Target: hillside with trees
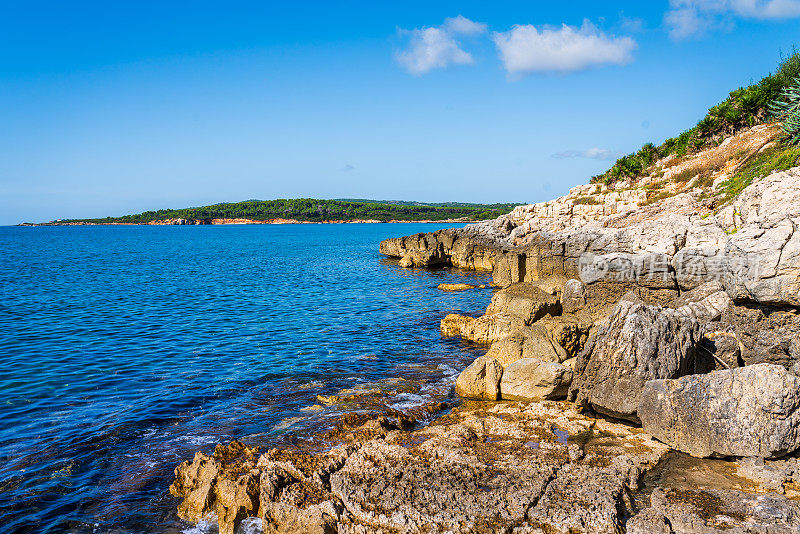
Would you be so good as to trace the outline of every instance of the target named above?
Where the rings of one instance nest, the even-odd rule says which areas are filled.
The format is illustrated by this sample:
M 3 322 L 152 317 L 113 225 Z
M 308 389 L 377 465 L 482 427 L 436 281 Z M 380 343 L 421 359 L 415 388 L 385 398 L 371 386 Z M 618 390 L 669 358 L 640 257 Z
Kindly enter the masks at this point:
M 103 224 L 145 224 L 160 220 L 181 219 L 206 220 L 215 219 L 245 219 L 257 221 L 265 221 L 275 219 L 285 219 L 309 222 L 361 220 L 376 220 L 380 221 L 401 220 L 415 221 L 428 220 L 466 219 L 475 221 L 495 218 L 509 212 L 516 204 L 469 204 L 453 203 L 431 204 L 418 202 L 351 200 L 327 200 L 302 198 L 300 199 L 254 200 L 180 209 L 164 209 L 123 216 L 94 219 L 74 219 L 57 221 L 61 224 L 80 223 Z

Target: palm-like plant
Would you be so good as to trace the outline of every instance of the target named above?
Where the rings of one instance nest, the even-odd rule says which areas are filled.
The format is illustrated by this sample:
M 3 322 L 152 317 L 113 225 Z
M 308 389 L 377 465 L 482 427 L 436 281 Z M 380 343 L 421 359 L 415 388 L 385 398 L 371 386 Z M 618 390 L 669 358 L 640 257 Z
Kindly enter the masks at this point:
M 782 122 L 782 129 L 785 141 L 790 144 L 795 145 L 800 145 L 800 77 L 796 77 L 791 84 L 783 88 L 778 98 L 770 103 L 769 110 L 774 117 Z

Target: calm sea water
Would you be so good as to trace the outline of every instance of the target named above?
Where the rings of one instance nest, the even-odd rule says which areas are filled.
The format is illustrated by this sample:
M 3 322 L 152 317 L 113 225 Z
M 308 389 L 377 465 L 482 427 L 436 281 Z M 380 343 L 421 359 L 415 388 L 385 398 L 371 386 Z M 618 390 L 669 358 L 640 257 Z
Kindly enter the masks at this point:
M 436 289 L 438 282 L 489 282 L 488 274 L 402 269 L 376 252 L 382 239 L 445 227 L 421 224 L 264 226 L 0 228 L 0 532 L 185 532 L 193 527 L 175 517 L 176 500 L 167 492 L 175 465 L 201 450 L 211 452 L 215 444 L 237 438 L 251 445 L 268 445 L 285 432 L 303 432 L 318 423 L 300 408 L 313 404 L 317 395 L 381 378 L 419 374 L 422 368 L 431 391 L 448 391 L 455 372 L 481 350 L 440 336 L 437 323 L 448 312 L 476 313 L 488 304 L 490 289 L 447 294 Z M 403 400 L 413 405 L 413 394 Z

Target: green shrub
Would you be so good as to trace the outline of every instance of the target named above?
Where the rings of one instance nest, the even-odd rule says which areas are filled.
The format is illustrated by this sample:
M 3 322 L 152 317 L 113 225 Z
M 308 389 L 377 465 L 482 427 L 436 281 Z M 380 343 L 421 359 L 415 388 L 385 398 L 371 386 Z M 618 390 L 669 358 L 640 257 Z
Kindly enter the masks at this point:
M 573 204 L 578 205 L 578 204 L 583 205 L 597 205 L 603 203 L 593 197 L 589 196 L 583 196 L 577 198 L 573 200 Z
M 732 91 L 724 101 L 710 108 L 705 116 L 692 128 L 675 137 L 667 139 L 658 147 L 649 142 L 637 152 L 624 156 L 616 161 L 608 171 L 592 178 L 592 182 L 603 182 L 607 184 L 626 178 L 635 179 L 644 175 L 647 168 L 658 159 L 671 155 L 684 156 L 708 147 L 717 145 L 726 137 L 743 128 L 762 123 L 771 118 L 770 104 L 781 97 L 789 86 L 796 86 L 795 80 L 800 76 L 800 53 L 793 49 L 791 56 L 782 60 L 776 72 L 765 77 L 757 83 Z M 793 115 L 790 119 L 784 121 L 785 127 L 800 133 L 800 117 Z
M 783 140 L 789 144 L 795 145 L 800 144 L 800 76 L 794 79 L 792 84 L 782 89 L 781 93 L 774 101 L 770 103 L 770 110 L 775 118 L 781 121 L 781 126 L 783 134 Z
M 719 185 L 719 192 L 723 194 L 722 204 L 724 205 L 738 196 L 741 191 L 756 180 L 765 177 L 773 172 L 785 170 L 797 166 L 800 162 L 800 148 L 779 146 L 765 150 L 755 156 L 736 171 L 733 176 Z

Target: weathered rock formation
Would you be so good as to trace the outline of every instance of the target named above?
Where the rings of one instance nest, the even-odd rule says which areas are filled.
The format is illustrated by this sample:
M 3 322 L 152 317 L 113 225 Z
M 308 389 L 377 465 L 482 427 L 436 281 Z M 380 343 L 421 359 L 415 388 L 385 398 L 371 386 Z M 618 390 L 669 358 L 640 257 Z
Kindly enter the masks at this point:
M 201 454 L 177 467 L 172 493 L 183 499 L 180 509 L 181 516 L 194 521 L 217 513 L 222 534 L 231 534 L 245 516 L 261 517 L 266 533 L 452 532 L 457 533 L 568 532 L 618 533 L 633 509 L 632 496 L 644 472 L 655 466 L 669 449 L 636 429 L 579 414 L 573 406 L 546 402 L 462 407 L 422 429 L 411 432 L 398 431 L 384 420 L 375 420 L 353 430 L 340 445 L 320 454 L 276 449 L 261 455 L 238 444 L 219 448 L 212 456 Z
M 535 358 L 524 358 L 514 362 L 502 370 L 500 389 L 504 400 L 556 399 L 565 398 L 569 386 L 572 381 L 572 370 L 557 362 L 545 361 Z
M 800 448 L 800 378 L 780 366 L 769 364 L 759 364 L 735 369 L 715 371 L 704 375 L 693 375 L 674 380 L 656 380 L 648 382 L 642 390 L 638 413 L 645 431 L 674 448 L 695 456 L 706 457 L 748 456 L 770 458 L 783 456 Z
M 455 385 L 456 394 L 462 397 L 489 400 L 500 400 L 500 383 L 503 372 L 503 367 L 497 360 L 490 356 L 485 355 L 478 358 L 459 375 Z
M 575 371 L 577 377 L 572 387 L 570 398 L 579 404 L 611 416 L 638 422 L 637 411 L 642 390 L 648 380 L 663 378 L 676 378 L 694 372 L 696 345 L 699 340 L 699 324 L 692 316 L 682 315 L 681 311 L 622 300 L 609 319 L 589 340 L 578 358 Z

